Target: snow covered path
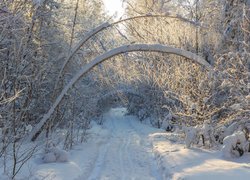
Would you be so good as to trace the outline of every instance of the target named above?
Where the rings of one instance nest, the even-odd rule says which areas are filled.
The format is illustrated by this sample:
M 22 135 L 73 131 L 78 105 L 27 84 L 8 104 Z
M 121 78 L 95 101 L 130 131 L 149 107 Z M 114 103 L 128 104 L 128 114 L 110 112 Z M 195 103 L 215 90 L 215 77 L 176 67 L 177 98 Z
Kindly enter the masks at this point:
M 98 155 L 93 169 L 89 176 L 84 178 L 90 180 L 105 179 L 114 180 L 130 180 L 128 179 L 138 180 L 142 179 L 147 180 L 160 180 L 161 178 L 158 172 L 153 156 L 152 145 L 147 134 L 137 131 L 134 127 L 137 122 L 133 119 L 131 117 L 125 116 L 121 113 L 121 109 L 119 109 L 110 112 L 113 114 L 108 114 L 105 119 L 105 123 L 104 125 L 111 134 L 110 138 L 108 139 L 106 144 L 104 144 L 99 148 L 102 150 Z M 147 128 L 151 129 L 150 127 Z
M 141 123 L 134 116 L 124 116 L 123 109 L 113 109 L 104 116 L 104 124 L 101 126 L 94 124 L 89 131 L 89 137 L 88 141 L 79 146 L 75 146 L 70 152 L 70 161 L 65 163 L 50 163 L 46 164 L 33 161 L 32 167 L 36 167 L 32 171 L 35 177 L 31 180 L 39 180 L 43 179 L 48 180 L 177 180 L 220 179 L 233 180 L 235 179 L 248 180 L 250 176 L 250 154 L 246 154 L 240 158 L 232 159 L 225 159 L 221 156 L 221 152 L 216 150 L 208 150 L 195 148 L 185 149 L 182 138 L 177 134 L 164 132 L 163 130 L 157 129 Z

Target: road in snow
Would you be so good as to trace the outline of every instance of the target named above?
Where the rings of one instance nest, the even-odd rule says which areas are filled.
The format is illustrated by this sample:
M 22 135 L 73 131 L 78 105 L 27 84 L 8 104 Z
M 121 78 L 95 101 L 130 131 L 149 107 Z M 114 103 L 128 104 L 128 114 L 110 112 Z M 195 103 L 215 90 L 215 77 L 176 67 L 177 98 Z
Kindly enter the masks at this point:
M 89 136 L 88 141 L 78 146 L 74 146 L 74 149 L 69 152 L 69 157 L 70 161 L 65 163 L 50 163 L 46 164 L 39 162 L 36 158 L 26 167 L 27 171 L 23 171 L 23 175 L 27 175 L 31 172 L 29 179 L 34 180 L 38 180 L 42 179 L 49 180 L 178 180 L 219 179 L 223 179 L 227 180 L 234 179 L 248 180 L 250 176 L 250 154 L 246 154 L 240 158 L 232 159 L 225 159 L 221 156 L 221 152 L 217 150 L 202 149 L 196 148 L 187 149 L 184 147 L 183 138 L 180 138 L 180 134 L 168 133 L 141 123 L 134 116 L 124 116 L 124 109 L 112 109 L 112 110 L 104 116 L 104 124 L 101 126 L 94 124 L 89 131 Z
M 129 116 L 124 116 L 124 109 L 114 109 L 107 114 L 106 113 L 104 126 L 111 134 L 110 138 L 108 139 L 106 144 L 104 144 L 100 147 L 100 151 L 97 158 L 93 169 L 88 177 L 84 177 L 88 180 L 94 180 L 98 179 L 109 180 L 127 180 L 131 179 L 136 180 L 160 180 L 161 178 L 158 171 L 153 155 L 152 148 L 152 144 L 147 133 L 143 133 L 139 131 L 134 128 L 136 121 Z M 151 128 L 149 127 L 149 128 L 151 132 Z

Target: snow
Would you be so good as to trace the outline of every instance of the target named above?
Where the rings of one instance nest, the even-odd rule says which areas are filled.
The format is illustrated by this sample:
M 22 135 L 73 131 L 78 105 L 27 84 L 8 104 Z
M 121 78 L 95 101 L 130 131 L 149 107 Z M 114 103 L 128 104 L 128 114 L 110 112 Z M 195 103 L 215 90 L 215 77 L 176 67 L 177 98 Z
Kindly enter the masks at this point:
M 192 149 L 183 148 L 183 144 L 172 143 L 165 139 L 169 139 L 169 135 L 164 132 L 161 136 L 153 134 L 151 135 L 153 139 L 153 150 L 163 175 L 164 175 L 164 179 L 182 179 L 189 180 L 187 179 L 196 180 L 204 179 L 202 180 L 218 179 L 222 180 L 224 179 L 228 180 L 237 178 L 243 180 L 249 179 L 250 171 L 249 172 L 250 164 L 250 155 L 248 154 L 236 159 L 224 159 L 220 151 L 216 151 L 199 149 L 194 148 Z
M 154 128 L 142 123 L 135 116 L 126 116 L 126 111 L 122 108 L 111 109 L 111 110 L 104 115 L 104 121 L 103 125 L 98 125 L 92 121 L 92 128 L 88 130 L 88 141 L 80 145 L 74 146 L 73 150 L 67 152 L 67 162 L 56 162 L 54 151 L 49 152 L 48 160 L 52 159 L 51 163 L 43 163 L 41 155 L 35 156 L 17 177 L 23 177 L 28 175 L 29 171 L 32 171 L 30 179 L 35 180 L 45 179 L 62 180 L 141 180 L 148 180 L 189 179 L 193 180 L 200 179 L 224 179 L 228 180 L 238 178 L 242 180 L 250 179 L 250 153 L 245 153 L 242 157 L 225 159 L 220 150 L 212 150 L 195 148 L 185 149 L 184 134 L 168 133 L 161 129 Z M 0 175 L 0 180 L 5 177 Z M 27 168 L 32 166 L 32 169 Z

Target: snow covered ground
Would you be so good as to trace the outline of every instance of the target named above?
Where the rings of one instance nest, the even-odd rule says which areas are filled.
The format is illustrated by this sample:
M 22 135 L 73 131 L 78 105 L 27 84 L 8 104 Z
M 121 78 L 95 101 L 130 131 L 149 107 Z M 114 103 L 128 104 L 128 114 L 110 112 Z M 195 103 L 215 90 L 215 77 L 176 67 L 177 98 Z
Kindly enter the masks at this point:
M 124 116 L 125 110 L 118 107 L 118 109 L 113 109 L 105 115 L 105 123 L 101 126 L 94 124 L 89 131 L 89 138 L 87 142 L 75 147 L 69 153 L 69 162 L 63 163 L 42 163 L 37 157 L 27 164 L 23 172 L 18 176 L 29 176 L 29 179 L 36 180 L 93 180 L 157 180 L 180 179 L 228 179 L 226 180 L 238 178 L 242 180 L 249 179 L 250 175 L 250 155 L 246 154 L 240 158 L 228 160 L 223 159 L 220 151 L 203 150 L 195 148 L 191 149 L 186 149 L 179 137 L 173 134 L 166 133 L 162 130 L 156 129 L 141 123 L 134 116 Z
M 250 175 L 250 154 L 246 154 L 239 158 L 229 159 L 223 159 L 221 151 L 216 151 L 201 149 L 193 148 L 189 149 L 185 148 L 183 144 L 178 144 L 178 142 L 172 142 L 168 140 L 171 139 L 171 135 L 165 134 L 156 134 L 158 133 L 149 135 L 153 138 L 153 151 L 156 157 L 158 166 L 162 171 L 163 179 L 171 179 L 178 180 L 182 179 L 189 180 L 209 180 L 213 179 L 224 180 L 234 180 L 236 179 L 245 180 L 249 179 Z M 175 141 L 175 138 L 172 139 Z

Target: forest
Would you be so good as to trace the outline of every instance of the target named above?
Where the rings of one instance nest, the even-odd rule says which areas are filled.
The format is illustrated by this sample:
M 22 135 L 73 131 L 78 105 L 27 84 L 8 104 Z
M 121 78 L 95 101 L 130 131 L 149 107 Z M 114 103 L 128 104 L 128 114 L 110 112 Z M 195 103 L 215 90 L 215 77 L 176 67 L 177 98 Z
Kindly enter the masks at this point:
M 0 0 L 0 179 L 77 179 L 82 180 L 149 179 L 144 170 L 138 168 L 137 174 L 125 164 L 137 164 L 141 145 L 147 151 L 149 141 L 151 150 L 156 159 L 151 159 L 145 154 L 152 165 L 152 179 L 162 180 L 175 179 L 196 179 L 191 175 L 186 177 L 182 174 L 177 175 L 167 168 L 171 164 L 159 147 L 165 151 L 174 147 L 181 151 L 187 150 L 191 156 L 199 150 L 222 153 L 220 160 L 227 158 L 229 163 L 237 161 L 239 170 L 230 179 L 235 179 L 243 171 L 243 179 L 248 179 L 250 173 L 245 172 L 243 166 L 250 168 L 250 36 L 250 0 L 74 0 Z M 76 177 L 70 176 L 66 178 L 57 174 L 41 174 L 40 166 L 49 164 L 43 172 L 60 164 L 61 171 L 65 171 L 64 163 L 73 162 L 75 149 L 80 146 L 83 150 L 82 156 L 86 155 L 94 158 L 82 159 L 82 164 L 91 160 L 90 175 L 83 170 Z M 106 163 L 110 159 L 119 169 L 111 173 L 112 164 Z M 114 154 L 119 146 L 124 147 L 118 151 L 120 155 L 112 157 L 106 154 Z M 140 146 L 136 144 L 136 133 L 141 142 Z M 37 171 L 29 166 L 39 166 Z M 133 149 L 136 152 L 137 156 L 133 157 Z M 116 164 L 114 159 L 121 159 Z M 123 141 L 116 139 L 121 137 Z M 89 168 L 85 163 L 84 167 Z

